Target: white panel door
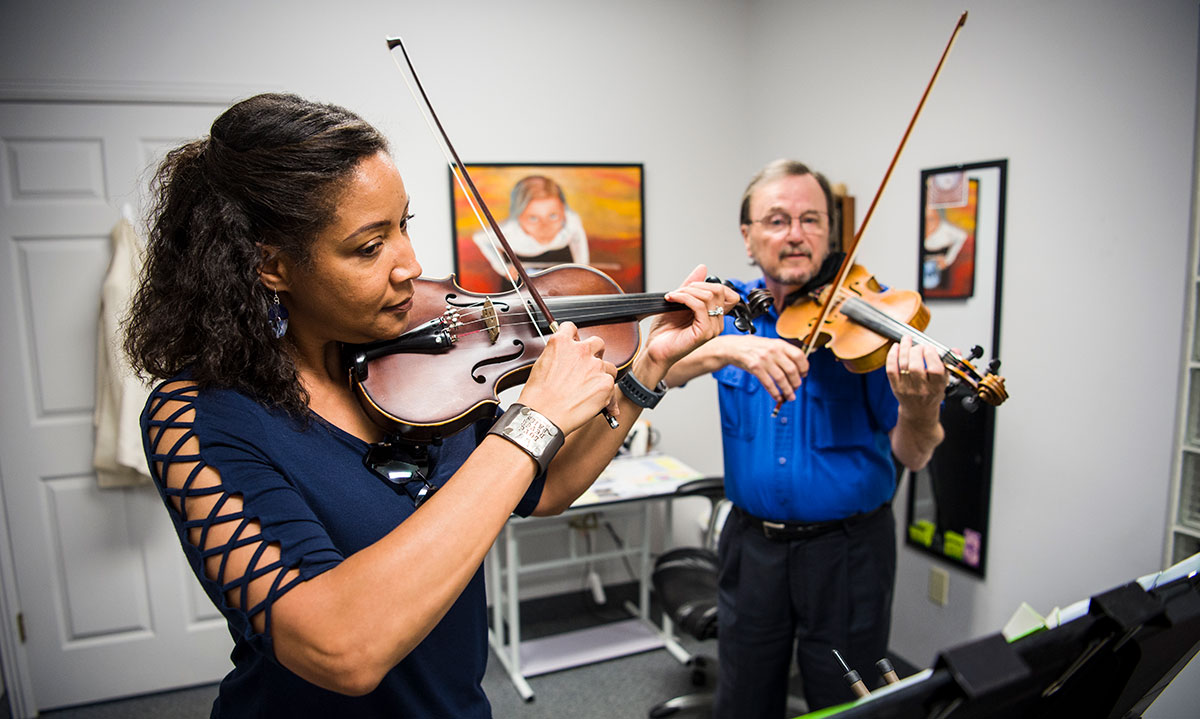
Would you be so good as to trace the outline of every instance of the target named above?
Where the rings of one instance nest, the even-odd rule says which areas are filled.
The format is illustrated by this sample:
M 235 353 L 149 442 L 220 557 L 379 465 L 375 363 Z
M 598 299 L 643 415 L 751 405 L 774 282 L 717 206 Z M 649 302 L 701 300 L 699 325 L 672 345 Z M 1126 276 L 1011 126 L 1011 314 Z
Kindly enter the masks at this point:
M 151 170 L 166 148 L 204 134 L 220 108 L 209 106 L 84 103 L 42 104 L 0 103 L 0 369 L 0 480 L 26 639 L 23 645 L 28 678 L 38 710 L 215 681 L 228 671 L 231 641 L 224 624 L 189 571 L 165 511 L 153 487 L 99 490 L 92 468 L 96 351 L 100 291 L 111 253 L 109 235 L 126 202 L 140 215 Z

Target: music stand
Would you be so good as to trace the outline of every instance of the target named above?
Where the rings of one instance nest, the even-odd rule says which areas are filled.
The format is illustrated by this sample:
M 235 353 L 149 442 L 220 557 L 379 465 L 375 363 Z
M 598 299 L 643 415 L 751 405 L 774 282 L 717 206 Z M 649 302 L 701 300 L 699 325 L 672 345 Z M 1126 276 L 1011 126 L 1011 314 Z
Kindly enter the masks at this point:
M 1123 718 L 1139 717 L 1200 648 L 1200 579 L 1195 570 L 1200 564 L 1200 553 L 1168 570 L 1093 596 L 1087 603 L 1086 613 L 1050 629 L 1035 632 L 1010 643 L 999 633 L 941 652 L 932 670 L 905 680 L 848 706 L 807 715 L 813 717 L 835 716 L 839 719 L 893 718 L 948 719 L 988 719 L 1018 716 L 1028 719 L 1074 716 Z

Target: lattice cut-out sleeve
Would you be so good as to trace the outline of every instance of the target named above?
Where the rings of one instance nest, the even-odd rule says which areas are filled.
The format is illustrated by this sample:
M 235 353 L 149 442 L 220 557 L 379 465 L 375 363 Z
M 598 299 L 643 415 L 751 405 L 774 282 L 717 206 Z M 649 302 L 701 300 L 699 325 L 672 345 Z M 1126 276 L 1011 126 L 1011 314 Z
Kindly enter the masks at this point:
M 200 390 L 193 382 L 176 380 L 162 384 L 152 394 L 143 415 L 143 430 L 150 471 L 176 526 L 185 553 L 205 589 L 237 634 L 272 653 L 270 642 L 271 605 L 293 587 L 338 564 L 343 559 L 314 513 L 271 457 L 271 440 L 250 400 L 229 391 Z M 214 391 L 217 402 L 207 395 Z

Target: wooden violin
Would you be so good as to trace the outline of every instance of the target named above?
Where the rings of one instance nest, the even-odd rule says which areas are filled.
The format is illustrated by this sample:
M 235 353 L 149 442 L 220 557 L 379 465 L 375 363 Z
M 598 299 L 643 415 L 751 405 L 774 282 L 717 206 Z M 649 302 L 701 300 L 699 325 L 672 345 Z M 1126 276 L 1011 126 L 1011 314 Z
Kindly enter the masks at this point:
M 525 382 L 551 331 L 548 317 L 520 289 L 498 294 L 478 294 L 462 289 L 452 276 L 441 279 L 417 278 L 414 282 L 413 328 L 393 340 L 343 347 L 343 358 L 353 390 L 371 419 L 405 441 L 425 443 L 450 435 L 494 414 L 499 392 Z M 580 338 L 598 336 L 605 341 L 605 358 L 624 372 L 632 362 L 640 346 L 639 320 L 648 316 L 688 309 L 683 305 L 667 301 L 661 293 L 622 294 L 618 284 L 597 269 L 576 265 L 562 265 L 530 276 L 554 317 L 578 325 Z M 738 326 L 749 326 L 743 304 L 730 311 Z
M 1003 378 L 995 374 L 999 367 L 999 359 L 992 359 L 984 376 L 969 362 L 982 354 L 982 349 L 976 346 L 968 359 L 923 333 L 932 318 L 919 293 L 909 290 L 885 289 L 865 267 L 853 263 L 840 286 L 830 284 L 798 299 L 782 311 L 776 325 L 779 336 L 786 338 L 804 338 L 815 347 L 826 347 L 853 373 L 866 373 L 883 367 L 891 344 L 910 334 L 915 344 L 935 347 L 952 378 L 947 392 L 961 396 L 965 409 L 974 410 L 980 400 L 997 407 L 1008 397 Z

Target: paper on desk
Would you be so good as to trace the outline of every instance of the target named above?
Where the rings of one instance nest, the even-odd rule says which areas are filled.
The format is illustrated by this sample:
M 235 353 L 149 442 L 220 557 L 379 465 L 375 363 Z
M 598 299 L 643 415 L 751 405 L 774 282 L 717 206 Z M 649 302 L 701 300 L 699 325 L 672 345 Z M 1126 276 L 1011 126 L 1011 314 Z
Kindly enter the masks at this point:
M 593 485 L 573 503 L 572 507 L 603 502 L 609 502 L 672 494 L 681 484 L 706 476 L 671 456 L 659 454 L 652 454 L 638 457 L 620 457 L 613 459 Z

